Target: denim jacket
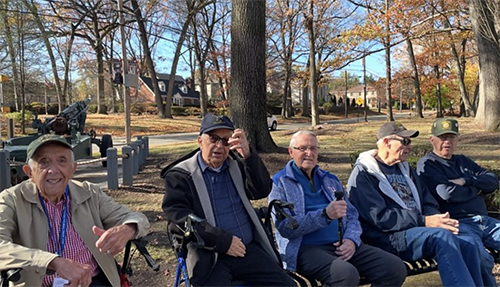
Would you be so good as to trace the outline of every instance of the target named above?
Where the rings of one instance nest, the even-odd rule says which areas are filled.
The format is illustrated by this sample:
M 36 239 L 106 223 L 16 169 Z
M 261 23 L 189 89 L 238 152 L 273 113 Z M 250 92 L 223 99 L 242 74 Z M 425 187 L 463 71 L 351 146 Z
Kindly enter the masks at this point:
M 327 217 L 322 216 L 322 209 L 317 210 L 305 213 L 304 193 L 301 185 L 295 176 L 292 169 L 293 161 L 289 161 L 283 169 L 273 176 L 273 185 L 272 190 L 268 198 L 269 202 L 276 199 L 294 204 L 294 209 L 289 211 L 292 216 L 299 224 L 298 229 L 291 229 L 288 224 L 288 219 L 279 220 L 275 217 L 273 217 L 276 229 L 275 235 L 281 257 L 284 264 L 284 268 L 291 271 L 295 271 L 297 266 L 297 257 L 302 241 L 304 235 L 310 233 L 326 226 L 328 223 Z M 321 180 L 322 185 L 321 190 L 331 202 L 334 200 L 334 192 L 339 190 L 344 192 L 344 198 L 347 203 L 347 214 L 343 221 L 343 238 L 352 240 L 358 247 L 361 243 L 360 237 L 362 230 L 358 218 L 358 213 L 356 209 L 349 201 L 341 183 L 335 175 L 324 170 L 317 168 L 316 170 Z

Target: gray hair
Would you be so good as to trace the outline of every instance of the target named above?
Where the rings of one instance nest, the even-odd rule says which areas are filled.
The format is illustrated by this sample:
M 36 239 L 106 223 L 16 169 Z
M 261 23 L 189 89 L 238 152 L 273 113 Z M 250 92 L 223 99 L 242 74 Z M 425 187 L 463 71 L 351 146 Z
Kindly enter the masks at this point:
M 289 147 L 294 147 L 296 142 L 296 140 L 300 135 L 305 134 L 310 135 L 316 138 L 317 141 L 317 136 L 313 131 L 307 130 L 300 130 L 293 134 L 291 139 L 290 142 Z M 318 143 L 318 148 L 319 146 L 319 141 Z

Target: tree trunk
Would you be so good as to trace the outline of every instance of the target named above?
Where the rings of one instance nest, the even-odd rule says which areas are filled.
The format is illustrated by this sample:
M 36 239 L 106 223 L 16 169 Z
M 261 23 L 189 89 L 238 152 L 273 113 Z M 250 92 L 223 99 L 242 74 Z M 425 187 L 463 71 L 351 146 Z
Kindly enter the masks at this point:
M 460 60 L 455 44 L 451 40 L 450 47 L 455 65 L 456 72 L 458 77 L 458 81 L 462 103 L 465 108 L 464 116 L 474 116 L 475 112 L 472 108 L 471 103 L 468 96 L 467 90 L 465 84 L 465 63 L 461 64 Z M 448 19 L 444 22 L 444 26 L 449 29 L 451 26 Z M 451 32 L 448 32 L 450 39 L 453 40 L 453 36 Z
M 232 0 L 231 45 L 231 90 L 230 113 L 236 127 L 240 127 L 245 130 L 251 147 L 256 151 L 269 152 L 276 150 L 276 146 L 271 137 L 267 127 L 265 104 L 266 100 L 266 24 L 265 20 L 266 10 L 266 0 Z
M 416 98 L 416 111 L 417 115 L 421 118 L 423 118 L 423 113 L 422 102 L 420 84 L 418 68 L 416 64 L 416 62 L 412 43 L 410 39 L 406 40 L 407 45 L 407 49 L 413 71 L 413 77 L 415 90 Z
M 385 87 L 386 91 L 387 111 L 387 115 L 388 121 L 394 121 L 394 119 L 392 109 L 392 101 L 391 84 L 392 80 L 391 79 L 391 62 L 390 47 L 390 43 L 388 39 L 387 38 L 384 42 L 386 63 L 386 83 Z M 347 102 L 344 104 L 348 104 Z
M 98 106 L 97 113 L 100 114 L 106 114 L 105 96 L 104 77 L 104 72 L 103 51 L 103 47 L 101 43 L 98 43 L 96 47 L 96 53 L 97 69 L 98 77 L 97 75 L 98 85 L 98 93 L 97 100 L 98 98 L 97 108 Z
M 441 92 L 440 80 L 441 78 L 439 67 L 436 65 L 435 64 L 434 69 L 436 79 L 436 83 L 435 85 L 436 91 L 437 109 L 437 113 L 436 117 L 441 118 L 439 117 L 443 117 L 442 99 Z M 433 56 L 437 58 L 437 55 L 435 55 Z
M 309 103 L 309 91 L 307 81 L 306 79 L 303 79 L 302 92 L 302 116 L 304 117 L 308 117 L 310 116 Z
M 309 0 L 309 13 L 306 25 L 308 31 L 309 41 L 309 78 L 311 106 L 311 125 L 315 126 L 320 124 L 318 109 L 317 94 L 317 82 L 316 78 L 317 74 L 316 69 L 316 63 L 315 59 L 316 55 L 315 47 L 314 24 L 314 0 Z
M 469 3 L 473 29 L 478 49 L 480 71 L 479 72 L 479 103 L 476 115 L 476 121 L 482 123 L 484 128 L 489 131 L 500 131 L 500 57 L 499 46 L 491 39 L 486 38 L 483 31 L 488 30 L 498 42 L 499 37 L 494 28 L 496 23 L 493 22 L 494 17 L 491 12 L 487 8 L 487 1 L 483 0 L 470 0 Z
M 52 46 L 49 40 L 49 34 L 46 30 L 45 27 L 40 18 L 36 4 L 32 2 L 30 4 L 27 0 L 23 0 L 25 6 L 29 9 L 33 16 L 33 18 L 39 29 L 41 33 L 41 37 L 45 45 L 50 62 L 55 84 L 58 101 L 59 109 L 58 108 L 59 113 L 67 106 L 67 102 L 66 97 L 62 92 L 60 80 L 58 73 L 56 60 L 53 51 Z
M 158 111 L 158 116 L 161 118 L 165 118 L 165 109 L 163 105 L 163 100 L 161 96 L 156 72 L 151 54 L 146 28 L 142 16 L 141 10 L 139 7 L 137 0 L 131 0 L 132 5 L 139 29 L 141 42 L 143 47 L 144 53 L 145 58 L 146 56 L 146 62 L 150 76 L 152 81 L 153 89 L 155 96 L 155 101 L 157 105 Z
M 8 52 L 10 57 L 12 73 L 13 77 L 12 77 L 14 97 L 15 103 L 15 108 L 18 113 L 20 111 L 19 106 L 19 86 L 20 82 L 19 79 L 19 75 L 16 56 L 16 51 L 14 45 L 12 34 L 8 17 L 6 11 L 8 11 L 8 1 L 5 1 L 3 9 L 0 10 L 0 12 L 4 21 L 5 37 L 7 44 Z

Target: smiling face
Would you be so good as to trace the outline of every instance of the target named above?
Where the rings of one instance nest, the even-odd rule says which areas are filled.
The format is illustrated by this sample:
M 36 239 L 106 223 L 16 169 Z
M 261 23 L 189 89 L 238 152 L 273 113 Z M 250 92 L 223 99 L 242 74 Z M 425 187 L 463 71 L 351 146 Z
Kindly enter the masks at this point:
M 430 140 L 433 147 L 433 152 L 440 157 L 447 159 L 451 158 L 458 143 L 458 139 L 459 139 L 458 135 L 450 133 L 446 133 L 438 136 L 431 136 Z
M 301 133 L 296 136 L 294 141 L 293 139 L 288 150 L 290 155 L 294 161 L 296 165 L 306 172 L 310 177 L 312 172 L 318 161 L 319 148 L 317 139 L 314 135 L 305 133 Z
M 56 143 L 47 143 L 42 146 L 36 151 L 28 165 L 23 166 L 23 170 L 37 186 L 42 196 L 52 202 L 57 203 L 62 197 L 69 181 L 72 177 L 76 169 L 77 165 L 74 161 L 74 157 L 71 150 L 67 147 Z
M 198 143 L 201 149 L 202 158 L 207 165 L 211 167 L 216 168 L 220 167 L 227 158 L 229 153 L 230 146 L 224 145 L 224 142 L 228 142 L 226 140 L 230 139 L 233 132 L 229 129 L 217 129 L 203 134 L 198 137 Z

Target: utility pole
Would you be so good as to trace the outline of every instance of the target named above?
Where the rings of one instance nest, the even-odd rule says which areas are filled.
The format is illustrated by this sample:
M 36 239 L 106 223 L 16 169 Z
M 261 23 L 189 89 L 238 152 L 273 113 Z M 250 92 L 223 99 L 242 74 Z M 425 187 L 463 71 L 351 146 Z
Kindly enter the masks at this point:
M 123 78 L 124 80 L 122 85 L 124 98 L 125 127 L 126 141 L 127 146 L 131 141 L 131 133 L 130 129 L 131 125 L 130 112 L 130 95 L 128 85 L 128 75 L 127 77 L 128 69 L 128 60 L 127 58 L 124 25 L 125 23 L 123 13 L 123 0 L 118 0 L 118 4 L 120 28 L 120 33 L 121 45 L 123 64 Z
M 367 94 L 366 75 L 366 66 L 365 57 L 362 58 L 363 74 L 363 86 L 364 104 L 364 117 L 366 123 L 367 121 Z
M 399 112 L 402 113 L 402 98 L 404 89 L 402 88 L 400 88 L 400 97 L 399 108 Z
M 344 71 L 345 83 L 345 94 L 344 98 L 345 114 L 345 118 L 348 118 L 348 100 L 347 96 L 348 86 L 348 72 L 346 71 Z

